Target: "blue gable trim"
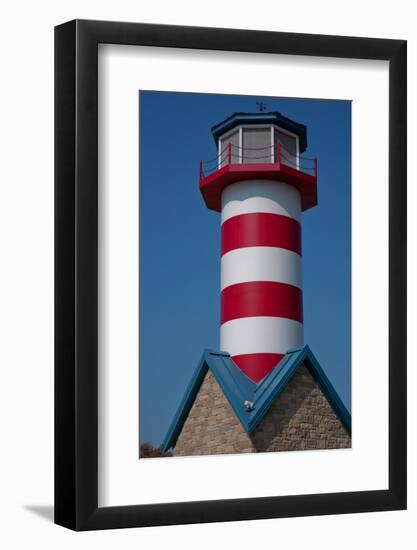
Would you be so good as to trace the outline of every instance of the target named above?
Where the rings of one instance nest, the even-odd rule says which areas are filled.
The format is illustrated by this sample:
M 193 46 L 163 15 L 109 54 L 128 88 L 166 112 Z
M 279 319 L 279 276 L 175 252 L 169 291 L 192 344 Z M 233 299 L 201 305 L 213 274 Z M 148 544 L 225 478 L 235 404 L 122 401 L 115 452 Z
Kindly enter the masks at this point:
M 266 124 L 274 124 L 299 136 L 300 153 L 303 153 L 307 147 L 307 131 L 306 126 L 288 118 L 278 112 L 272 112 L 268 113 L 235 113 L 223 121 L 212 127 L 212 134 L 217 146 L 219 137 L 235 127 L 239 125 Z
M 278 368 L 273 369 L 268 375 L 257 384 L 251 381 L 234 363 L 228 353 L 209 350 L 205 351 L 195 371 L 171 424 L 162 446 L 164 452 L 174 446 L 207 372 L 210 369 L 246 432 L 252 433 L 260 423 L 274 401 L 283 391 L 301 364 L 305 364 L 318 384 L 347 431 L 351 434 L 351 416 L 315 357 L 308 345 L 301 348 L 290 350 L 281 361 Z M 250 402 L 251 406 L 250 410 L 246 409 L 245 402 Z

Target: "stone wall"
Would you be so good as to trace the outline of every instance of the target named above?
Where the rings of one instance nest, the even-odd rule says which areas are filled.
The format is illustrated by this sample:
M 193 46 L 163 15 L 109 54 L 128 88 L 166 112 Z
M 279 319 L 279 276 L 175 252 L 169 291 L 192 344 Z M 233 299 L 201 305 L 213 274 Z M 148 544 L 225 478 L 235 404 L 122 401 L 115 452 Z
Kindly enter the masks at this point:
M 187 419 L 179 436 L 173 452 L 174 456 L 218 454 L 250 452 L 254 452 L 251 439 L 246 433 L 210 370 L 208 370 Z
M 173 455 L 180 456 L 277 451 L 347 448 L 351 447 L 351 439 L 317 384 L 306 367 L 301 365 L 282 393 L 273 404 L 253 434 L 249 436 L 245 431 L 211 372 L 206 375 L 174 448 Z
M 351 438 L 307 368 L 301 365 L 281 395 L 277 398 L 252 436 L 253 444 L 257 452 L 347 448 L 351 448 Z

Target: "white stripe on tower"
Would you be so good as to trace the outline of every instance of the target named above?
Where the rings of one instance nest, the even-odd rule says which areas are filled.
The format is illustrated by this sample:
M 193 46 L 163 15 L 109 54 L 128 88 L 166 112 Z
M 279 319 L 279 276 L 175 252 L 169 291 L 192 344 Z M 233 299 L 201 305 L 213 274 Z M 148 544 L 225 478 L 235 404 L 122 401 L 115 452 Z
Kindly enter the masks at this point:
M 297 321 L 283 318 L 267 317 L 249 317 L 245 318 L 241 318 L 227 322 L 222 326 L 222 338 L 229 343 L 228 353 L 233 356 L 240 355 L 255 354 L 260 352 L 271 354 L 282 354 L 284 349 L 298 346 L 303 339 L 303 324 Z
M 301 201 L 299 191 L 294 187 L 278 181 L 260 180 L 250 180 L 235 183 L 228 186 L 223 190 L 222 197 L 221 224 L 230 218 L 238 215 L 256 212 L 279 214 L 293 218 L 300 222 L 301 220 Z
M 253 281 L 268 281 L 281 282 L 293 285 L 302 288 L 301 271 L 301 257 L 298 253 L 282 248 L 263 246 L 255 246 L 235 249 L 228 252 L 221 257 L 221 290 L 231 285 L 244 282 Z
M 301 199 L 297 189 L 285 183 L 274 181 L 252 180 L 234 183 L 225 188 L 222 194 L 221 324 L 220 335 L 221 349 L 230 353 L 236 364 L 256 383 L 276 366 L 288 350 L 303 343 L 301 260 Z

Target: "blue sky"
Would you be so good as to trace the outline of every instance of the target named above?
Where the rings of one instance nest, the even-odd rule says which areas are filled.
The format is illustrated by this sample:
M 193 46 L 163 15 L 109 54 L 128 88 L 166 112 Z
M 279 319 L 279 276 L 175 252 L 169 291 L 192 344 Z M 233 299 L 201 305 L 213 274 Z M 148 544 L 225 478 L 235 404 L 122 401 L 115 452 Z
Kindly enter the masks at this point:
M 210 159 L 217 154 L 210 127 L 236 112 L 257 112 L 256 102 L 263 99 L 269 111 L 277 111 L 307 126 L 308 148 L 304 155 L 318 157 L 318 205 L 302 214 L 303 285 L 305 342 L 310 346 L 349 410 L 351 399 L 351 101 L 343 101 L 141 91 L 139 95 L 140 121 L 140 425 L 140 441 L 148 441 L 157 446 L 161 444 L 184 391 L 204 349 L 219 349 L 220 283 L 220 214 L 207 209 L 199 191 L 198 179 L 199 159 Z

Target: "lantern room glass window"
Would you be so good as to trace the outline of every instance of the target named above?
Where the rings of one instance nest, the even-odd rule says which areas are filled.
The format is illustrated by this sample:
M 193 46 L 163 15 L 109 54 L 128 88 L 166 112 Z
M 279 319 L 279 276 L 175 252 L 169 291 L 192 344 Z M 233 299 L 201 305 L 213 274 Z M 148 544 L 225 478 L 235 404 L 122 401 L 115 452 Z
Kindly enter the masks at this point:
M 221 138 L 220 164 L 221 168 L 229 163 L 228 153 L 229 145 L 230 144 L 230 164 L 240 163 L 240 147 L 239 128 L 231 133 Z
M 296 136 L 274 126 L 243 126 L 235 129 L 221 137 L 219 141 L 219 160 L 218 164 L 219 168 L 223 167 L 229 164 L 236 164 L 240 163 L 247 164 L 280 162 L 294 168 L 298 169 L 299 165 L 298 158 L 298 141 Z M 280 148 L 281 159 L 278 159 L 278 148 Z
M 277 157 L 278 153 L 278 142 L 281 146 L 281 162 L 296 168 L 298 167 L 297 150 L 297 142 L 296 137 L 285 133 L 277 129 L 274 129 L 274 145 L 275 143 L 274 152 L 276 161 L 278 161 Z
M 243 144 L 242 147 L 242 163 L 268 163 L 272 162 L 271 127 L 265 128 L 243 128 L 242 137 Z

